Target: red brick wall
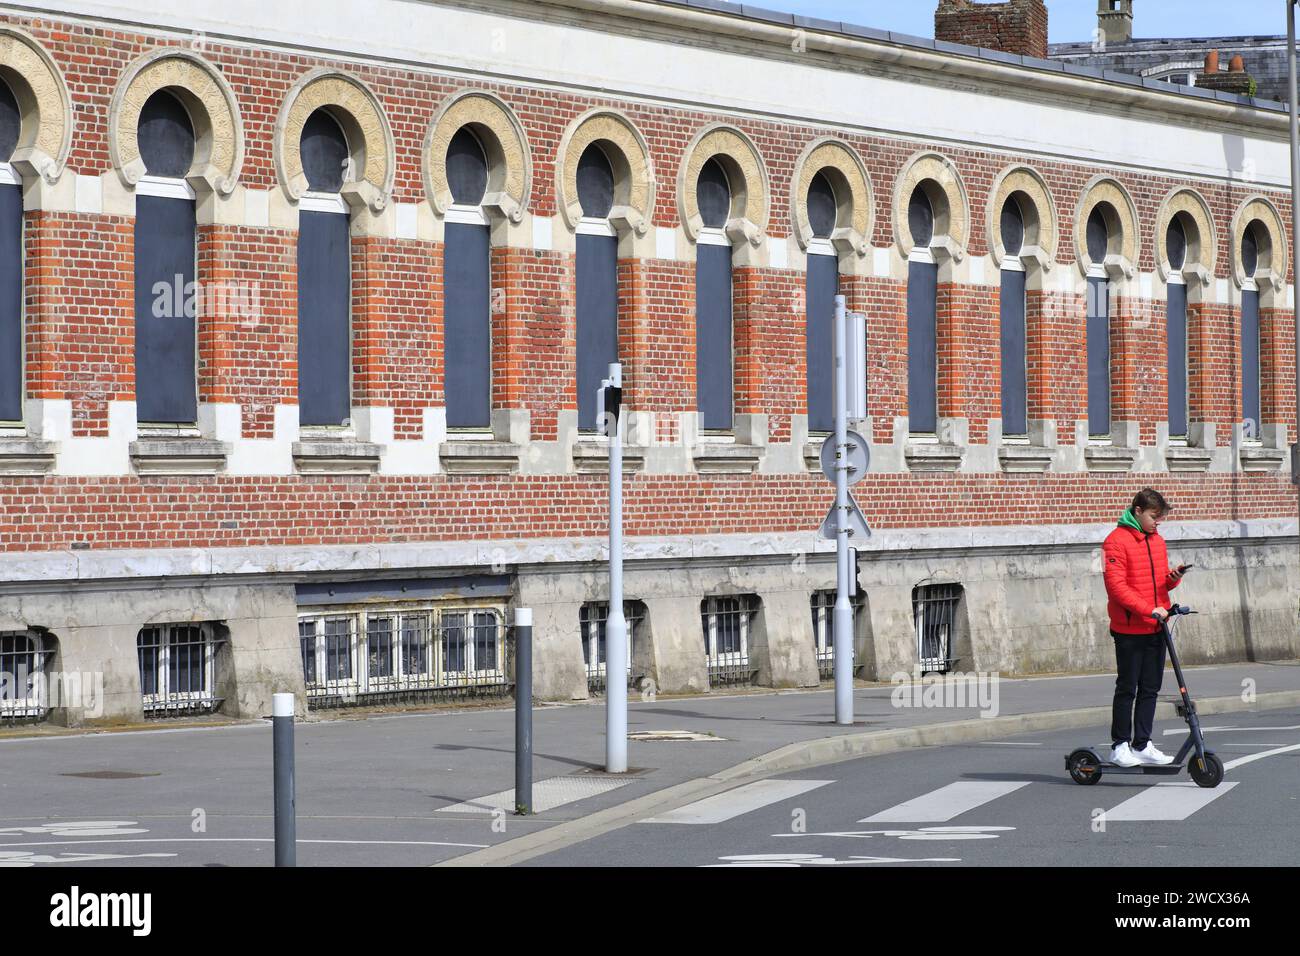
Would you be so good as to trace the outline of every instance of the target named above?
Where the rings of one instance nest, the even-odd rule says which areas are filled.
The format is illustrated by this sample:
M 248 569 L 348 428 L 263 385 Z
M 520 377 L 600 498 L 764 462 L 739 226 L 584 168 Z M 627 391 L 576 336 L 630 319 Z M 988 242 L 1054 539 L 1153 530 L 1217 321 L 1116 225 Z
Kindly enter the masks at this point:
M 1012 0 L 1000 3 L 981 3 L 970 0 L 941 0 L 935 15 L 935 39 L 1046 59 L 1048 47 L 1048 11 L 1044 0 Z
M 603 477 L 225 478 L 197 480 L 133 477 L 0 480 L 0 549 L 397 541 L 433 538 L 602 534 Z M 31 212 L 27 216 L 27 395 L 73 402 L 74 436 L 105 436 L 107 402 L 133 399 L 132 222 L 118 217 Z M 678 226 L 675 183 L 684 148 L 705 123 L 732 122 L 754 139 L 772 185 L 768 235 L 788 236 L 794 163 L 805 146 L 820 135 L 838 135 L 864 159 L 875 203 L 873 246 L 891 246 L 894 179 L 923 142 L 489 83 L 521 119 L 533 155 L 531 214 L 554 215 L 555 152 L 569 122 L 595 105 L 620 106 L 647 138 L 657 185 L 652 225 Z M 1026 494 L 1050 494 L 1062 521 L 1109 520 L 1135 488 L 1150 480 L 1180 502 L 1179 517 L 1289 516 L 1295 495 L 1283 476 L 1179 475 L 914 476 L 881 474 L 854 489 L 873 525 L 990 524 L 1014 520 Z M 275 405 L 296 403 L 296 238 L 281 230 L 208 225 L 200 229 L 199 279 L 258 283 L 257 317 L 204 314 L 200 321 L 200 392 L 204 401 L 242 404 L 244 438 L 270 436 Z M 422 408 L 442 403 L 441 247 L 436 243 L 368 238 L 353 242 L 356 403 L 394 408 L 397 439 L 418 437 Z M 577 409 L 572 254 L 500 247 L 492 251 L 493 406 L 530 410 L 534 440 L 555 440 L 558 411 Z M 390 67 L 209 43 L 202 51 L 226 77 L 239 100 L 247 134 L 241 183 L 261 190 L 276 186 L 271 147 L 275 117 L 291 84 L 316 65 L 347 69 L 375 90 L 395 132 L 397 169 L 394 202 L 425 202 L 420 161 L 423 138 L 441 102 L 464 80 Z M 820 475 L 629 476 L 629 534 L 809 530 L 825 512 L 830 490 Z M 805 413 L 805 278 L 801 271 L 743 267 L 733 273 L 736 411 L 768 414 L 770 442 L 790 441 L 793 415 Z M 631 402 L 647 411 L 677 412 L 694 408 L 693 263 L 624 259 L 619 265 L 621 342 Z M 77 116 L 69 172 L 96 176 L 109 170 L 106 125 L 109 101 L 124 65 L 165 40 L 120 29 L 89 29 L 44 19 L 3 18 L 26 28 L 45 44 L 66 74 Z M 997 288 L 945 284 L 939 309 L 942 413 L 969 418 L 971 441 L 982 441 L 999 408 Z M 1229 276 L 1231 215 L 1256 185 L 1208 182 L 1031 157 L 1059 211 L 1058 269 L 1073 270 L 1073 212 L 1087 183 L 1100 172 L 1116 176 L 1132 194 L 1140 227 L 1138 269 L 1155 269 L 1153 234 L 1159 204 L 1172 187 L 1191 184 L 1207 199 L 1216 228 L 1220 279 Z M 1069 423 L 1086 416 L 1083 297 L 1031 292 L 1028 296 L 1029 415 L 1061 422 L 1060 441 L 1074 440 Z M 869 315 L 869 404 L 876 442 L 891 441 L 893 417 L 906 414 L 906 284 L 885 278 L 845 276 L 841 284 L 851 306 Z M 1162 307 L 1122 300 L 1116 313 L 1116 418 L 1138 417 L 1148 443 L 1164 413 Z M 1203 305 L 1189 313 L 1192 420 L 1229 425 L 1239 419 L 1238 311 Z M 1265 310 L 1261 321 L 1265 420 L 1293 423 L 1289 312 Z M 1014 156 L 944 144 L 970 199 L 969 257 L 988 253 L 983 210 L 993 182 Z M 1289 230 L 1289 203 L 1273 196 Z

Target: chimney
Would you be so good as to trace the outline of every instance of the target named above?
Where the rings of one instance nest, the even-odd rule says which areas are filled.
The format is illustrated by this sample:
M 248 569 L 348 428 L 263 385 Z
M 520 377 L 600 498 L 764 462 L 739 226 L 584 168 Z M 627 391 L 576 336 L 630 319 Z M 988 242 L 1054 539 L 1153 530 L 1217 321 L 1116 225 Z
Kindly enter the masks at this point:
M 998 3 L 977 3 L 972 0 L 941 0 L 935 14 L 935 38 L 942 41 L 992 49 L 1007 53 L 1040 58 L 1047 58 L 1048 12 L 1044 0 L 1008 0 Z
M 1197 75 L 1196 86 L 1208 89 L 1227 92 L 1247 96 L 1255 95 L 1257 87 L 1256 81 L 1246 72 L 1243 57 L 1238 53 L 1231 57 L 1227 71 L 1221 69 L 1219 51 L 1213 50 L 1206 55 L 1203 72 Z
M 1132 0 L 1098 0 L 1098 37 L 1107 45 L 1129 43 L 1132 39 L 1133 16 L 1132 11 Z

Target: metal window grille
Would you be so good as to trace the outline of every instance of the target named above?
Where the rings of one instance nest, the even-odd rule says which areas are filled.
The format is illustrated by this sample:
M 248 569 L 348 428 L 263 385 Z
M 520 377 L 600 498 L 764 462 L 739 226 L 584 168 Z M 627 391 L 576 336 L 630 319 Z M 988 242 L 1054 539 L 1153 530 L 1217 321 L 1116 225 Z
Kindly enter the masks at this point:
M 759 607 L 756 595 L 741 595 L 732 597 L 706 598 L 701 605 L 702 628 L 711 687 L 752 684 L 756 668 L 750 667 L 749 644 L 752 620 Z
M 815 650 L 820 678 L 829 679 L 834 677 L 834 634 L 833 615 L 836 598 L 836 591 L 832 589 L 814 592 L 811 601 L 811 610 Z M 859 589 L 851 599 L 855 638 L 861 617 L 865 609 L 865 593 Z
M 206 624 L 177 624 L 144 627 L 138 634 L 137 645 L 143 709 L 146 717 L 213 712 L 222 700 L 215 695 L 214 665 L 217 648 L 221 642 L 215 638 L 211 627 Z
M 606 687 L 606 627 L 609 610 L 609 602 L 589 602 L 580 608 L 580 632 L 589 693 L 603 693 Z M 627 685 L 633 687 L 633 648 L 639 644 L 638 634 L 646 615 L 645 605 L 639 601 L 630 600 L 624 602 L 624 616 L 627 623 L 626 641 Z
M 54 652 L 39 635 L 29 632 L 0 634 L 0 722 L 9 723 L 44 720 L 49 710 L 47 678 L 48 661 Z
M 455 696 L 505 696 L 511 688 L 506 675 L 506 642 L 508 630 L 499 608 L 423 608 L 409 609 L 373 609 L 335 612 L 303 617 L 299 621 L 300 645 L 309 706 L 322 707 L 380 704 Z
M 948 673 L 958 658 L 953 657 L 953 641 L 957 608 L 962 592 L 961 586 L 956 584 L 920 585 L 912 591 L 919 664 L 922 673 Z

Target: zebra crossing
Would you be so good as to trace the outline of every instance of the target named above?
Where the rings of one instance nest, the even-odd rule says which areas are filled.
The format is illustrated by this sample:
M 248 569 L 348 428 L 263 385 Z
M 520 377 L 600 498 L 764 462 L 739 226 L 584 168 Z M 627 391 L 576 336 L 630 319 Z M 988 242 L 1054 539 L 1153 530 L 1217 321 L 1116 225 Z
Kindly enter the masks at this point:
M 1022 780 L 993 781 L 960 779 L 864 816 L 858 823 L 925 824 L 947 823 L 978 810 L 1006 811 L 1005 799 L 1015 794 L 1027 795 L 1048 784 Z M 768 779 L 733 788 L 640 821 L 644 824 L 678 824 L 699 825 L 723 823 L 836 783 L 832 780 Z M 1217 788 L 1205 789 L 1185 780 L 1147 785 L 1110 808 L 1103 808 L 1107 822 L 1175 822 L 1184 820 L 1232 792 L 1239 782 L 1227 780 Z M 1105 791 L 1079 789 L 1080 795 L 1087 794 L 1085 811 L 1102 802 Z

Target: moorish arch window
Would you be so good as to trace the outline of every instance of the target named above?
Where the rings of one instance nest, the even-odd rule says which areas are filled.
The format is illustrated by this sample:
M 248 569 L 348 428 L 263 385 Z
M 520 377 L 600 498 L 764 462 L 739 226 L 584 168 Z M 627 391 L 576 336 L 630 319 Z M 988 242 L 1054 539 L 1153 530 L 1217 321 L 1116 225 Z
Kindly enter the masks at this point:
M 445 158 L 447 183 L 452 201 L 445 214 L 444 265 L 444 358 L 447 425 L 453 429 L 484 429 L 491 425 L 491 353 L 490 274 L 491 247 L 488 218 L 482 206 L 489 181 L 489 159 L 481 141 L 468 126 L 463 126 L 452 135 Z
M 716 158 L 709 158 L 701 168 L 696 187 L 698 208 L 702 225 L 697 238 L 696 289 L 696 364 L 697 403 L 703 429 L 729 432 L 733 426 L 733 322 L 732 246 L 725 229 L 731 215 L 733 192 L 726 170 Z
M 1188 431 L 1188 285 L 1183 275 L 1184 266 L 1188 264 L 1189 234 L 1196 229 L 1187 213 L 1179 212 L 1172 217 L 1166 230 L 1165 245 L 1169 271 L 1167 282 L 1166 333 L 1167 343 L 1167 412 L 1169 438 L 1186 440 Z
M 581 215 L 576 232 L 576 307 L 578 427 L 586 432 L 597 428 L 597 388 L 608 373 L 608 366 L 618 360 L 618 236 L 609 218 L 614 205 L 615 183 L 614 165 L 601 142 L 593 142 L 585 148 L 578 161 L 576 186 Z
M 908 356 L 908 394 L 909 430 L 914 434 L 932 434 L 937 432 L 938 411 L 937 392 L 937 296 L 938 264 L 931 249 L 935 233 L 935 211 L 933 199 L 924 185 L 918 185 L 910 195 L 907 211 L 908 225 L 914 245 L 908 259 L 907 316 Z
M 1260 301 L 1259 278 L 1261 255 L 1268 252 L 1269 237 L 1267 228 L 1258 220 L 1253 219 L 1246 223 L 1240 238 L 1240 267 L 1243 278 L 1240 330 L 1241 387 L 1240 394 L 1244 437 L 1248 442 L 1261 438 L 1261 366 L 1260 343 Z
M 340 192 L 350 176 L 351 150 L 345 130 L 327 107 L 320 107 L 310 114 L 301 130 L 300 153 L 306 188 L 299 201 L 299 224 L 297 257 L 298 279 L 298 369 L 300 425 L 309 426 L 343 426 L 349 423 L 351 400 L 351 269 L 349 208 Z
M 144 425 L 193 425 L 197 423 L 196 232 L 195 191 L 186 178 L 195 163 L 196 127 L 184 102 L 167 87 L 150 94 L 139 114 L 136 136 L 143 173 L 136 183 L 136 211 L 134 235 L 135 288 L 135 364 L 137 420 Z
M 1086 225 L 1086 246 L 1090 263 L 1087 270 L 1086 308 L 1087 408 L 1089 436 L 1096 439 L 1109 437 L 1111 433 L 1110 304 L 1110 283 L 1103 264 L 1112 240 L 1113 224 L 1117 216 L 1114 208 L 1102 201 L 1091 210 Z
M 807 218 L 812 237 L 808 244 L 806 287 L 807 314 L 806 355 L 809 433 L 833 431 L 834 333 L 835 299 L 839 292 L 839 260 L 831 239 L 837 224 L 840 199 L 830 176 L 823 170 L 812 176 L 806 196 Z
M 999 228 L 1003 251 L 1000 273 L 1000 307 L 1001 410 L 1003 435 L 1009 437 L 1028 437 L 1028 390 L 1026 308 L 1026 269 L 1021 259 L 1026 237 L 1025 195 L 1015 191 L 1007 199 L 1001 211 Z
M 17 99 L 8 83 L 0 75 L 0 425 L 20 423 L 23 417 L 23 201 L 21 179 L 11 163 L 20 136 L 22 117 Z

